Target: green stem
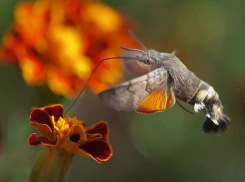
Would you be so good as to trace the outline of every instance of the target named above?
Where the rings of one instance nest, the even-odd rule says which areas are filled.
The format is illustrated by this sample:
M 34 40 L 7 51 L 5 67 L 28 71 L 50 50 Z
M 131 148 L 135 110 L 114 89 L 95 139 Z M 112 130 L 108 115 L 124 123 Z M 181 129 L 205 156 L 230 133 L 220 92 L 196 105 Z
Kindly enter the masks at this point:
M 68 178 L 71 165 L 71 161 L 72 161 L 74 155 L 73 154 L 71 155 L 67 155 L 67 156 L 64 161 L 61 169 L 60 172 L 58 179 L 58 182 L 65 182 L 67 179 Z
M 32 170 L 30 175 L 29 182 L 44 182 L 42 181 L 49 182 L 56 182 L 54 181 L 61 182 L 65 182 L 69 173 L 70 166 L 72 159 L 73 155 L 68 155 L 68 153 L 63 150 L 58 150 L 52 151 L 50 147 L 44 147 L 44 148 L 41 152 Z
M 35 163 L 33 169 L 32 167 L 31 173 L 29 178 L 29 182 L 39 181 L 37 180 L 39 175 L 41 174 L 42 168 L 46 167 L 45 166 L 45 162 L 42 161 L 46 161 L 48 158 L 48 154 L 50 153 L 50 149 L 48 147 L 44 147 L 40 153 Z

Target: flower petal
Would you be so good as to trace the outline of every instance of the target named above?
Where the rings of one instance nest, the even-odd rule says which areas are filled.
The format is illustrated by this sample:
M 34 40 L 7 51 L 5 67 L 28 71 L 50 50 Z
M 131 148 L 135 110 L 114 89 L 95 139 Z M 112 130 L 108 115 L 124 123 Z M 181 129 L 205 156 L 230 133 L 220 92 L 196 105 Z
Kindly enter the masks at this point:
M 112 152 L 109 145 L 105 142 L 100 140 L 96 141 L 95 141 L 82 144 L 79 148 L 83 150 L 87 153 L 91 155 L 93 158 L 94 159 L 99 163 L 102 161 L 106 161 L 112 156 Z
M 59 137 L 57 137 L 56 140 L 52 141 L 47 139 L 48 140 L 44 140 L 41 142 L 43 145 L 50 146 L 54 146 L 59 143 Z
M 95 140 L 102 139 L 102 135 L 97 133 L 95 134 L 86 134 L 87 140 L 90 141 Z
M 72 151 L 72 153 L 86 157 L 93 159 L 94 159 L 91 155 L 86 152 L 78 147 L 74 147 Z
M 91 127 L 86 130 L 86 134 L 101 134 L 104 141 L 108 142 L 108 137 L 109 131 L 107 122 L 103 121 L 101 121 L 95 124 Z
M 57 120 L 58 122 L 59 117 L 62 117 L 63 119 L 64 115 L 64 110 L 63 106 L 59 104 L 57 104 L 53 105 L 44 107 L 44 111 L 46 111 L 49 115 L 50 116 L 54 116 L 56 122 Z
M 31 113 L 30 117 L 31 123 L 45 124 L 45 125 L 49 126 L 49 127 L 51 130 L 52 131 L 54 130 L 54 126 L 49 115 L 48 114 L 48 113 L 40 109 L 36 108 L 34 108 L 34 109 Z
M 71 131 L 70 136 L 71 141 L 73 141 L 71 138 L 73 138 L 74 140 L 75 135 L 79 134 L 77 135 L 79 135 L 79 140 L 76 142 L 82 141 L 86 141 L 86 137 L 84 129 L 80 126 L 75 125 L 75 126 L 72 127 Z
M 61 148 L 63 148 L 67 151 L 72 151 L 77 149 L 80 144 L 78 143 L 84 143 L 82 142 L 86 141 L 86 136 L 84 130 L 81 126 L 74 126 L 71 130 L 71 132 L 69 136 L 69 137 L 66 138 L 63 142 L 61 146 Z
M 56 138 L 55 134 L 51 131 L 50 127 L 45 124 L 40 124 L 35 122 L 31 122 L 30 124 L 37 129 L 40 134 L 44 137 L 49 139 L 50 140 L 55 140 Z
M 19 58 L 19 64 L 22 71 L 22 73 L 23 77 L 27 84 L 32 85 L 41 85 L 45 83 L 46 75 L 46 66 L 42 63 L 44 62 L 31 53 L 27 53 L 26 55 L 21 55 L 23 56 Z
M 31 145 L 36 146 L 40 145 L 43 140 L 47 140 L 47 138 L 43 137 L 36 137 L 36 133 L 32 133 L 29 138 L 28 140 L 28 144 Z

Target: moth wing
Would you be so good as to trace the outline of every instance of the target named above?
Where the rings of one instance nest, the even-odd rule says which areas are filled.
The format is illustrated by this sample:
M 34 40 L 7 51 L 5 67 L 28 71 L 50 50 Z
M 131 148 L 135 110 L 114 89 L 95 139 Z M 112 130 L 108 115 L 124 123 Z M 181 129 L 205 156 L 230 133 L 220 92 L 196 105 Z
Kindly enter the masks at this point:
M 136 110 L 137 112 L 142 113 L 149 113 L 162 112 L 166 109 L 172 107 L 175 103 L 176 102 L 175 97 L 173 93 L 173 91 L 159 89 L 154 91 L 145 98 L 138 106 Z
M 171 107 L 175 102 L 175 97 L 171 87 L 171 84 L 168 78 L 167 70 L 162 67 L 155 70 L 147 74 L 131 80 L 123 83 L 119 85 L 104 91 L 99 94 L 99 97 L 110 106 L 118 110 L 133 111 L 144 113 L 152 113 L 156 112 L 163 111 L 167 108 Z

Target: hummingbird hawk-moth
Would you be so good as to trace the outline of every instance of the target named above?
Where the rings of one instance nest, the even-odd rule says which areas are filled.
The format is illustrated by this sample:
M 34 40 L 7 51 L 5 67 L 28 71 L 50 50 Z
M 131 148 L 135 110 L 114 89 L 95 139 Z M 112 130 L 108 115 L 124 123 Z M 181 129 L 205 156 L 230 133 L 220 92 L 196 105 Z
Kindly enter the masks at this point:
M 141 53 L 134 57 L 135 60 L 149 69 L 149 73 L 121 84 L 99 93 L 99 97 L 105 102 L 117 110 L 134 111 L 141 113 L 149 114 L 157 112 L 162 112 L 166 109 L 172 107 L 175 103 L 177 98 L 190 104 L 194 105 L 194 111 L 197 112 L 202 109 L 207 118 L 206 122 L 203 125 L 204 132 L 216 131 L 227 131 L 230 123 L 229 117 L 223 113 L 223 107 L 218 94 L 213 88 L 212 86 L 198 78 L 195 74 L 188 70 L 186 66 L 178 59 L 174 53 L 164 53 L 158 52 L 152 49 L 145 51 L 123 47 L 122 48 L 129 50 L 137 51 Z

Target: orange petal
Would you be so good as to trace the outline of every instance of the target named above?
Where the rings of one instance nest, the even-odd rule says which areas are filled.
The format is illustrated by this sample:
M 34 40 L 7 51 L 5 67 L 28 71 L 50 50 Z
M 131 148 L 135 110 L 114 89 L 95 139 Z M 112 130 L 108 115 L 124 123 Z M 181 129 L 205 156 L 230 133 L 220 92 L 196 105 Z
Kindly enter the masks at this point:
M 78 147 L 75 147 L 72 151 L 72 153 L 86 157 L 93 159 L 94 159 L 91 155 L 86 152 Z
M 86 134 L 101 134 L 103 139 L 103 140 L 108 141 L 108 137 L 109 131 L 107 122 L 103 121 L 101 121 L 95 124 L 91 127 L 86 130 Z
M 97 133 L 95 134 L 86 134 L 87 140 L 88 141 L 95 140 L 102 139 L 102 135 Z
M 26 54 L 28 55 L 22 55 L 19 59 L 19 64 L 22 70 L 22 73 L 23 77 L 28 84 L 31 85 L 42 85 L 44 82 L 46 78 L 46 67 L 40 59 L 30 53 Z
M 86 141 L 86 136 L 84 132 L 83 128 L 82 128 L 79 126 L 75 126 L 70 130 L 72 130 L 69 137 L 65 137 L 67 138 L 62 142 L 62 144 L 60 148 L 62 148 L 66 150 L 66 151 L 73 152 L 73 149 L 76 145 L 79 146 L 79 143 L 84 143 L 82 142 Z
M 48 139 L 53 141 L 54 139 L 55 141 L 56 137 L 54 133 L 52 131 L 48 125 L 44 124 L 40 124 L 35 122 L 31 122 L 30 124 L 37 129 L 40 134 L 44 137 L 48 138 Z
M 75 135 L 79 134 L 79 136 L 80 136 L 78 141 L 76 142 L 85 141 L 86 141 L 86 137 L 84 129 L 80 126 L 75 126 L 71 128 L 70 138 L 71 137 L 73 136 L 71 135 Z

